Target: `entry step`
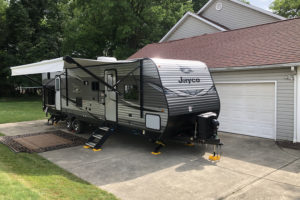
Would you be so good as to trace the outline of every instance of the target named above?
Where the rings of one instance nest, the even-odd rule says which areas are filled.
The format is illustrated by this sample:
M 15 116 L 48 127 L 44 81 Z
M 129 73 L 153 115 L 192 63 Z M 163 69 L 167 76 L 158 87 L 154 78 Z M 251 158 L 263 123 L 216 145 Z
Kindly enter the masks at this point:
M 88 142 L 87 144 L 86 142 L 86 145 L 92 147 L 92 148 L 95 147 L 96 143 L 92 142 Z
M 103 126 L 101 127 L 100 127 L 96 130 L 93 133 L 88 139 L 86 145 L 86 146 L 90 147 L 94 149 L 101 149 L 101 147 L 112 133 L 114 132 L 114 129 L 107 127 Z
M 98 134 L 94 134 L 93 137 L 99 139 L 99 140 L 103 138 L 103 135 Z
M 99 127 L 100 130 L 106 131 L 106 132 L 110 130 L 110 128 L 108 127 Z

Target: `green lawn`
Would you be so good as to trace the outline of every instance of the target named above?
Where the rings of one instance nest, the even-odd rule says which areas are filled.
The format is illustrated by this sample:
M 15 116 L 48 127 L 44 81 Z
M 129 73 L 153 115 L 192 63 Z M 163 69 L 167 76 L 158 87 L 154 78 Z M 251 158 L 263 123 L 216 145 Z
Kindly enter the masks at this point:
M 43 119 L 45 118 L 45 114 L 42 110 L 42 97 L 18 97 L 14 98 L 0 98 L 0 124 L 3 123 L 15 122 L 26 121 L 34 120 Z
M 33 199 L 31 200 L 40 199 L 55 199 L 59 200 L 68 199 L 84 200 L 95 199 L 106 199 L 104 200 L 116 199 L 113 195 L 99 189 L 95 186 L 88 183 L 65 171 L 54 164 L 36 154 L 20 153 L 14 153 L 5 146 L 0 144 L 0 199 L 10 200 L 23 199 L 21 200 Z
M 104 200 L 117 199 L 112 195 L 92 185 L 69 173 L 47 160 L 36 154 L 20 153 L 14 153 L 5 146 L 0 143 L 0 200 L 14 200 L 23 199 L 21 200 L 50 199 L 61 200 L 65 199 L 69 200 L 73 199 L 91 200 L 106 199 Z M 42 111 L 42 105 L 41 98 L 0 98 L 0 123 L 24 121 L 41 119 L 45 118 L 45 114 Z

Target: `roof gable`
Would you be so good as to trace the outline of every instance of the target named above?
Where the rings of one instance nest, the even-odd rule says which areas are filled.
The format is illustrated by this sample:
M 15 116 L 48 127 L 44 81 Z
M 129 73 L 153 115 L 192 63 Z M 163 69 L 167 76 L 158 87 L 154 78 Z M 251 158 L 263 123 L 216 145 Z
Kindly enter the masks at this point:
M 171 35 L 175 33 L 178 28 L 183 24 L 184 24 L 186 20 L 190 17 L 191 17 L 197 20 L 202 23 L 203 23 L 207 26 L 210 26 L 211 28 L 216 30 L 216 32 L 221 31 L 226 31 L 225 27 L 222 27 L 216 24 L 209 20 L 195 14 L 190 12 L 187 12 L 170 30 L 159 42 L 165 42 Z M 190 35 L 189 37 L 191 37 Z
M 256 11 L 264 14 L 275 18 L 280 20 L 284 20 L 287 19 L 279 15 L 277 15 L 271 12 L 260 8 L 250 4 L 247 4 L 239 0 L 227 0 L 237 4 L 245 7 Z M 210 5 L 216 1 L 217 0 L 210 0 L 196 13 L 199 15 L 205 11 Z
M 216 68 L 233 67 L 238 67 L 270 65 L 288 63 L 300 63 L 300 18 L 296 19 L 286 20 L 257 26 L 234 30 L 205 35 L 167 42 L 150 44 L 140 50 L 131 56 L 130 59 L 143 57 L 193 60 L 199 60 L 204 62 L 210 67 Z

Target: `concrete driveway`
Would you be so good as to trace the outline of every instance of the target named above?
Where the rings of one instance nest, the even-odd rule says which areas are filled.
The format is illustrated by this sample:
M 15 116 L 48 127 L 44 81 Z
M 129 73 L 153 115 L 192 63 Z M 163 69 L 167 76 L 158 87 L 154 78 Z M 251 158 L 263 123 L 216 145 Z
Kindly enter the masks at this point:
M 102 151 L 96 152 L 78 147 L 69 148 L 41 153 L 40 155 L 83 179 L 104 189 L 114 194 L 121 199 L 186 199 L 300 199 L 300 151 L 280 148 L 271 140 L 224 133 L 219 134 L 224 145 L 222 158 L 220 162 L 212 162 L 207 159 L 212 149 L 204 146 L 187 147 L 181 144 L 173 143 L 168 144 L 166 148 L 162 149 L 162 154 L 158 156 L 151 155 L 154 146 L 142 137 L 124 133 L 113 135 L 105 144 Z M 44 126 L 45 121 L 35 121 L 0 125 L 0 132 L 11 135 L 29 130 L 41 132 L 43 128 L 49 130 L 63 127 Z

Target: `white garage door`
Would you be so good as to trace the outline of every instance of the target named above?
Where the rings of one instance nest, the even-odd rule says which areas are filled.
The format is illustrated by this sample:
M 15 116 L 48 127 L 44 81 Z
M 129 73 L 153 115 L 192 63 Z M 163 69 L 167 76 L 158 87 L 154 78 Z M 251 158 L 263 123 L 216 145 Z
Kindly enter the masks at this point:
M 267 138 L 275 138 L 275 83 L 220 83 L 216 85 L 220 97 L 221 103 L 221 109 L 219 118 L 220 124 L 220 131 L 242 134 Z

